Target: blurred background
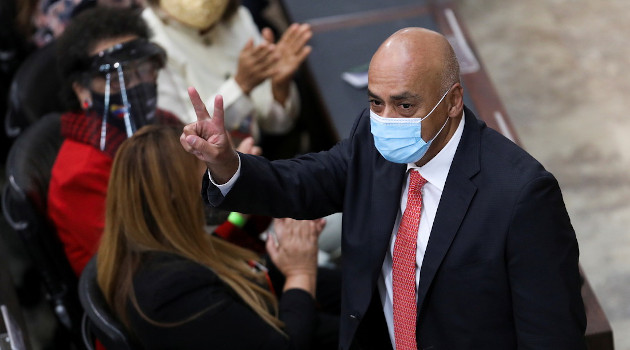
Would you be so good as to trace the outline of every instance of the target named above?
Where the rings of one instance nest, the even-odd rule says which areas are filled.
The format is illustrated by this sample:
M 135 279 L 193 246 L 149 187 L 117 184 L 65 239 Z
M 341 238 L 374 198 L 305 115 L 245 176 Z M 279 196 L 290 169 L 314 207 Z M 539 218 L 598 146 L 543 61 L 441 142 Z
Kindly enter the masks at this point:
M 623 0 L 457 0 L 459 14 L 464 20 L 482 61 L 504 105 L 523 146 L 558 178 L 569 214 L 577 234 L 581 252 L 581 264 L 612 326 L 616 350 L 630 350 L 630 137 L 629 100 L 627 94 L 630 84 L 626 70 L 630 65 L 629 35 L 630 2 Z

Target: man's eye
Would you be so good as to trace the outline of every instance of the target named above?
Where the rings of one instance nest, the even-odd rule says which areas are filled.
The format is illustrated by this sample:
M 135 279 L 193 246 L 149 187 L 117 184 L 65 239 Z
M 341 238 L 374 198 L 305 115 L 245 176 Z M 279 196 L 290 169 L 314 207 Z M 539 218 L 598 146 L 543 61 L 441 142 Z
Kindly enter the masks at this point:
M 381 102 L 377 100 L 371 99 L 369 101 L 370 104 L 375 105 L 381 105 Z
M 411 106 L 411 104 L 401 104 L 401 107 L 405 109 L 409 109 Z

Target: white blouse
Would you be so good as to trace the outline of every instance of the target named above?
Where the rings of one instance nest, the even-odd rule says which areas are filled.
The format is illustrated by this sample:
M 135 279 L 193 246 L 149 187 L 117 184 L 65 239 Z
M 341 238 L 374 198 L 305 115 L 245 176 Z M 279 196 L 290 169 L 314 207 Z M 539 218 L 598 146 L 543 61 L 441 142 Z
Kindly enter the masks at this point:
M 240 52 L 250 38 L 254 38 L 254 43 L 260 43 L 263 39 L 248 10 L 241 5 L 237 12 L 228 20 L 217 23 L 211 30 L 203 34 L 174 20 L 163 19 L 150 7 L 145 8 L 142 15 L 153 33 L 152 41 L 160 45 L 167 51 L 168 59 L 165 68 L 161 70 L 158 80 L 158 104 L 161 108 L 172 112 L 184 122 L 189 123 L 196 120 L 194 109 L 188 97 L 187 88 L 191 86 L 196 88 L 211 114 L 215 95 L 222 94 L 224 101 L 226 129 L 230 130 L 247 129 L 259 140 L 260 129 L 273 134 L 281 134 L 286 132 L 292 127 L 299 110 L 299 97 L 294 83 L 292 83 L 289 97 L 283 106 L 273 99 L 270 78 L 252 90 L 248 96 L 244 94 L 234 79 L 237 69 Z

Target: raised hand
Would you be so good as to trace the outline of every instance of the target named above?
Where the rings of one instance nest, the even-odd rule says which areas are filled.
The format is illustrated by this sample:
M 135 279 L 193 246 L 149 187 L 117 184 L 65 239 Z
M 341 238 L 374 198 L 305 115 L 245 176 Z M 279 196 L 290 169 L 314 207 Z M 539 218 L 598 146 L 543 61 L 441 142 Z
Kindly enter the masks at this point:
M 261 147 L 255 145 L 255 141 L 254 141 L 253 137 L 249 136 L 241 141 L 239 145 L 236 148 L 237 151 L 241 153 L 255 155 L 261 155 L 262 151 Z
M 318 238 L 325 225 L 325 219 L 311 220 L 297 220 L 286 218 L 282 219 L 274 219 L 273 225 L 279 244 L 271 237 L 267 237 L 266 247 L 270 257 L 278 269 L 282 272 L 286 279 L 284 289 L 298 288 L 303 289 L 310 293 L 314 296 L 317 270 Z
M 311 51 L 311 47 L 306 45 L 307 41 L 312 37 L 312 33 L 310 25 L 293 23 L 284 33 L 276 45 L 278 59 L 275 65 L 276 69 L 273 71 L 272 80 L 272 86 L 274 98 L 283 105 L 289 93 L 290 83 L 294 74 Z M 268 42 L 273 42 L 273 35 L 270 29 L 265 28 L 263 31 L 263 36 Z
M 191 87 L 187 90 L 197 116 L 197 121 L 185 126 L 180 137 L 180 142 L 186 151 L 193 154 L 198 158 L 205 162 L 212 175 L 214 181 L 218 184 L 222 184 L 228 181 L 237 171 L 239 162 L 237 154 L 232 145 L 229 135 L 226 131 L 224 125 L 224 118 L 223 101 L 222 96 L 216 95 L 214 103 L 214 112 L 212 118 L 208 112 L 196 89 Z
M 274 72 L 278 60 L 278 56 L 275 52 L 275 46 L 272 42 L 264 41 L 260 44 L 255 46 L 251 38 L 240 52 L 237 70 L 234 79 L 240 87 L 244 94 L 248 94 L 257 86 L 265 80 L 271 77 Z

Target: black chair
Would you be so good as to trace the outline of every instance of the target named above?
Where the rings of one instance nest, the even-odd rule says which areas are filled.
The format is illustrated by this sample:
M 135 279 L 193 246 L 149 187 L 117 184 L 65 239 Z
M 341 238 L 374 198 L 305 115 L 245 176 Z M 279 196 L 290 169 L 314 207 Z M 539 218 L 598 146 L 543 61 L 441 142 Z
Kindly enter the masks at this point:
M 97 283 L 96 256 L 89 261 L 84 269 L 79 280 L 79 295 L 80 301 L 85 311 L 84 323 L 82 327 L 83 337 L 85 345 L 91 350 L 96 337 L 107 349 L 134 350 L 132 349 L 142 349 L 124 326 L 111 311 Z
M 18 1 L 0 1 L 0 118 L 3 124 L 8 105 L 8 97 L 11 83 L 16 72 L 23 61 L 34 48 L 26 39 L 23 34 L 18 31 L 16 23 Z M 0 157 L 3 163 L 6 158 L 8 150 L 11 146 L 12 140 L 5 134 L 0 133 Z
M 15 138 L 29 126 L 47 114 L 54 112 L 63 112 L 64 108 L 59 93 L 62 82 L 62 78 L 58 72 L 56 56 L 56 46 L 54 41 L 49 44 L 31 53 L 18 68 L 12 80 L 9 92 L 7 110 L 4 121 L 5 133 L 11 138 Z
M 78 279 L 72 270 L 53 226 L 49 221 L 46 214 L 48 187 L 52 167 L 63 140 L 60 133 L 60 114 L 54 113 L 45 116 L 26 129 L 14 142 L 7 157 L 6 168 L 6 181 L 2 195 L 2 209 L 6 220 L 22 241 L 31 261 L 40 274 L 45 293 L 56 317 L 70 342 L 78 349 L 84 349 L 81 337 L 81 321 L 83 313 L 78 297 L 77 289 Z

